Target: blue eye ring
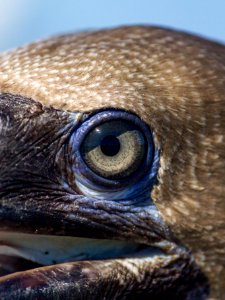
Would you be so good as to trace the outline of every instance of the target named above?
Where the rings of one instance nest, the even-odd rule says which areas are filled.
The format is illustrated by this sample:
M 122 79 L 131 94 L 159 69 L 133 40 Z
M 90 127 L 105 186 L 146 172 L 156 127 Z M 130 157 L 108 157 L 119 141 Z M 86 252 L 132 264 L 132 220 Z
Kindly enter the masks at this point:
M 88 186 L 98 186 L 107 190 L 107 188 L 116 189 L 122 187 L 127 186 L 137 181 L 141 178 L 145 176 L 148 171 L 151 167 L 153 162 L 155 150 L 152 133 L 148 125 L 143 122 L 140 118 L 133 113 L 118 109 L 111 109 L 99 111 L 89 115 L 77 129 L 72 134 L 70 140 L 70 146 L 72 150 L 70 160 L 72 163 L 72 167 L 73 171 L 80 182 Z M 116 179 L 109 179 L 101 176 L 95 173 L 86 163 L 83 157 L 82 158 L 81 148 L 84 141 L 87 136 L 93 129 L 102 124 L 114 120 L 121 120 L 126 121 L 132 123 L 141 131 L 145 138 L 147 147 L 146 152 L 145 159 L 143 163 L 137 171 L 128 178 Z

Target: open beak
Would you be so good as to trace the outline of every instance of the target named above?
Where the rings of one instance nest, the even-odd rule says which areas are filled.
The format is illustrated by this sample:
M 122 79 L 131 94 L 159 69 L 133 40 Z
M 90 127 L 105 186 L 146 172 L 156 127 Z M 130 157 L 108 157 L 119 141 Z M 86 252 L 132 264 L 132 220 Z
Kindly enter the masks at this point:
M 156 299 L 163 299 L 169 295 L 178 299 L 183 299 L 187 292 L 195 291 L 205 286 L 205 279 L 187 251 L 170 242 L 162 241 L 153 245 L 143 245 L 129 241 L 84 238 L 50 235 L 5 232 L 0 233 L 0 261 L 3 275 L 0 279 L 0 293 L 1 299 L 55 299 L 64 297 L 66 299 L 114 299 L 145 299 L 149 297 Z

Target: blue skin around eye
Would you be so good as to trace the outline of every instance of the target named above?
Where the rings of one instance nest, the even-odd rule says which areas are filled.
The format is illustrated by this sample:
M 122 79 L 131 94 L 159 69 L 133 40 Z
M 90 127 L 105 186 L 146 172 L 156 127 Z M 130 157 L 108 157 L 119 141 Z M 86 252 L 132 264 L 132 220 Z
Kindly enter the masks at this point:
M 72 169 L 75 174 L 76 182 L 83 186 L 91 194 L 85 195 L 85 191 L 83 196 L 88 196 L 93 193 L 97 199 L 101 199 L 118 201 L 128 205 L 130 203 L 143 206 L 150 205 L 151 201 L 150 196 L 150 192 L 153 186 L 156 182 L 156 179 L 159 166 L 159 151 L 155 146 L 150 128 L 134 114 L 121 110 L 116 110 L 110 109 L 100 112 L 98 112 L 84 120 L 80 126 L 73 133 L 70 140 L 72 151 L 71 155 L 73 163 Z M 80 150 L 83 142 L 88 133 L 101 123 L 118 119 L 122 119 L 134 123 L 143 133 L 145 135 L 148 146 L 146 160 L 141 169 L 133 176 L 124 180 L 115 180 L 103 178 L 95 173 L 88 167 L 84 161 Z

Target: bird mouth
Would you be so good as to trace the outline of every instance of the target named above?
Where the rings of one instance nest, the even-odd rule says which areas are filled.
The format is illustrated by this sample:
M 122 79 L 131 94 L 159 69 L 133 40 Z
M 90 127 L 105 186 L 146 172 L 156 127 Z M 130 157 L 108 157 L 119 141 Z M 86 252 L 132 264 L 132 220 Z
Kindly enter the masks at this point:
M 79 299 L 98 299 L 99 295 L 103 295 L 107 299 L 139 299 L 139 297 L 163 297 L 167 295 L 181 295 L 176 286 L 181 283 L 185 286 L 182 292 L 195 287 L 194 283 L 199 274 L 193 261 L 188 253 L 174 244 L 165 241 L 152 245 L 146 245 L 128 241 L 84 238 L 67 236 L 59 236 L 35 234 L 6 232 L 0 232 L 0 261 L 2 272 L 0 279 L 0 295 L 5 299 L 25 297 L 29 289 L 29 299 L 41 297 L 63 297 Z
M 32 264 L 36 264 L 40 266 L 46 266 L 64 263 L 67 262 L 93 260 L 100 260 L 120 258 L 145 257 L 143 256 L 154 257 L 160 257 L 165 255 L 164 251 L 158 247 L 154 246 L 149 246 L 128 241 L 113 240 L 105 239 L 97 239 L 77 237 L 67 236 L 47 235 L 39 234 L 4 232 L 0 232 L 0 256 L 12 257 L 24 260 Z M 16 264 L 11 266 L 11 270 L 14 266 L 14 272 L 19 271 Z M 8 267 L 9 273 L 12 273 L 9 268 Z

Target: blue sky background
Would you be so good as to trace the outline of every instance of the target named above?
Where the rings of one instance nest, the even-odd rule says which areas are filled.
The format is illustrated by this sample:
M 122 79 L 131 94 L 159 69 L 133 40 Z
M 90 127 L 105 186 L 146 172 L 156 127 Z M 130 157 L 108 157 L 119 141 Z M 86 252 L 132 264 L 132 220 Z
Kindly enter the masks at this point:
M 151 0 L 64 0 L 0 0 L 0 51 L 15 47 L 50 35 L 74 31 L 79 31 L 83 29 L 94 29 L 129 24 L 148 24 L 168 26 L 199 34 L 225 43 L 225 0 Z

